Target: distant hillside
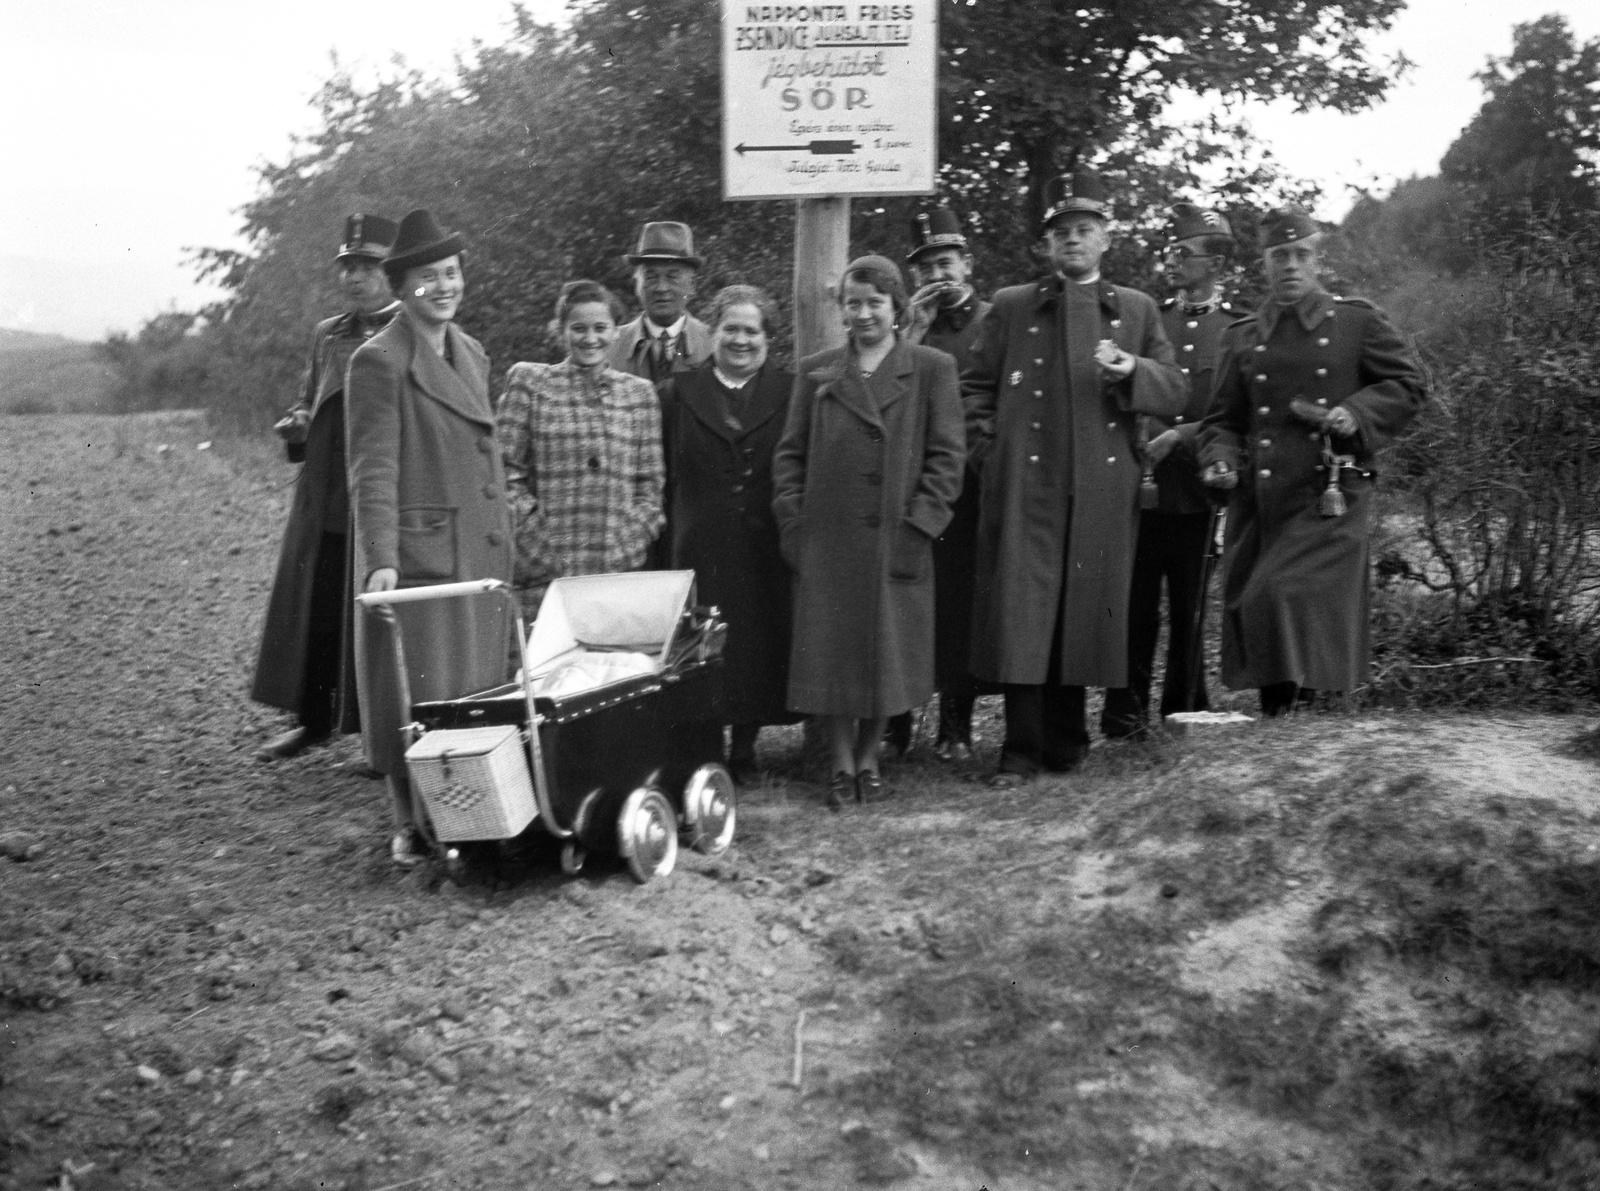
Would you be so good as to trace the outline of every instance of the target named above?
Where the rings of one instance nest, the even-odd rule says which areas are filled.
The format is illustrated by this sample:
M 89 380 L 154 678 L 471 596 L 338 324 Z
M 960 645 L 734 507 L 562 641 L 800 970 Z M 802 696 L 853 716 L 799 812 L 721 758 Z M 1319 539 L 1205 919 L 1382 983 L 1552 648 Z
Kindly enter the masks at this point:
M 59 412 L 87 412 L 101 410 L 114 378 L 111 367 L 99 357 L 95 345 L 56 335 L 0 328 L 0 414 L 17 414 Z

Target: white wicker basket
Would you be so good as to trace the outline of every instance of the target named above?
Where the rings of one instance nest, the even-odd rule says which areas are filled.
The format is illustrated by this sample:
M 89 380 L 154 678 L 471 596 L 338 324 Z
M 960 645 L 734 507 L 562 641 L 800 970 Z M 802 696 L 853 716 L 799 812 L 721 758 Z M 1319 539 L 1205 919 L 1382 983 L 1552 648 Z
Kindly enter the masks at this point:
M 430 731 L 407 750 L 406 757 L 410 777 L 424 801 L 437 838 L 442 841 L 505 839 L 519 835 L 536 816 L 537 809 L 520 732 L 514 725 Z

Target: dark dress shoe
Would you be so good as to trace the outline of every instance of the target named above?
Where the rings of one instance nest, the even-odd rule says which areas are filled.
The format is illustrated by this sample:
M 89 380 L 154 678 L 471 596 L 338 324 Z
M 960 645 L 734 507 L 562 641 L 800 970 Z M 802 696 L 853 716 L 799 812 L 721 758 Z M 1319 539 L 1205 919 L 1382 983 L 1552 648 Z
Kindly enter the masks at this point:
M 884 734 L 884 743 L 892 752 L 896 758 L 903 758 L 911 749 L 913 723 L 911 711 L 891 716 L 887 721 Z
M 826 806 L 833 811 L 841 810 L 848 795 L 855 795 L 855 776 L 844 771 L 838 771 L 830 778 L 826 798 Z
M 937 760 L 946 763 L 970 763 L 973 759 L 973 753 L 970 743 L 961 740 L 943 739 L 936 742 L 934 749 L 934 755 Z
M 884 784 L 878 770 L 860 770 L 855 777 L 856 797 L 858 802 L 864 804 L 883 800 L 886 796 Z
M 332 733 L 327 731 L 317 732 L 300 725 L 271 741 L 257 750 L 256 756 L 259 760 L 268 761 L 291 758 L 318 744 L 325 742 Z

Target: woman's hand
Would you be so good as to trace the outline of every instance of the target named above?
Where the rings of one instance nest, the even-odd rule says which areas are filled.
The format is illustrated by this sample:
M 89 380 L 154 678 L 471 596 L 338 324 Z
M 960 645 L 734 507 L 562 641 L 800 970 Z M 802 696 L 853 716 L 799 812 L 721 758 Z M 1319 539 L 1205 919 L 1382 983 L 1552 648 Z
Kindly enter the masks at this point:
M 365 593 L 385 592 L 395 590 L 398 586 L 398 572 L 395 568 L 385 567 L 374 570 L 368 578 L 365 587 Z

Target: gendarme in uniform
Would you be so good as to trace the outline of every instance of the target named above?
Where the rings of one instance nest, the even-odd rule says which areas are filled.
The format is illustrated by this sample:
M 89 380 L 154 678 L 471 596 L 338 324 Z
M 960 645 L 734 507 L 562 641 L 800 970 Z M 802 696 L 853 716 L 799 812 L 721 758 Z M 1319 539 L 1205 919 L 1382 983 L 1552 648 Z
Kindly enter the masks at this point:
M 1426 378 L 1413 352 L 1383 312 L 1365 300 L 1332 296 L 1315 279 L 1321 234 L 1305 212 L 1290 208 L 1271 212 L 1262 222 L 1262 244 L 1270 282 L 1275 260 L 1310 259 L 1304 292 L 1289 302 L 1267 300 L 1256 314 L 1230 324 L 1222 338 L 1213 408 L 1201 427 L 1200 458 L 1208 484 L 1232 474 L 1239 478 L 1229 509 L 1222 643 L 1222 677 L 1230 689 L 1261 688 L 1263 710 L 1271 715 L 1294 709 L 1317 690 L 1350 691 L 1366 681 L 1370 660 L 1369 539 L 1374 520 L 1375 456 L 1413 421 L 1426 399 Z

